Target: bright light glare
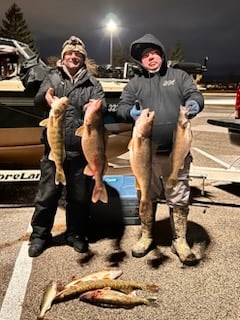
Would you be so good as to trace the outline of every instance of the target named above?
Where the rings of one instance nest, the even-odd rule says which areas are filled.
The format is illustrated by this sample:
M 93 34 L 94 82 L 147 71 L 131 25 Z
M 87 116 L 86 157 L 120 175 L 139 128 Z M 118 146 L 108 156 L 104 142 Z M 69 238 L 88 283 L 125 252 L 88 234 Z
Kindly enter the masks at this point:
M 116 23 L 112 20 L 110 20 L 107 25 L 107 30 L 111 32 L 111 33 L 115 31 L 116 31 L 117 27 Z

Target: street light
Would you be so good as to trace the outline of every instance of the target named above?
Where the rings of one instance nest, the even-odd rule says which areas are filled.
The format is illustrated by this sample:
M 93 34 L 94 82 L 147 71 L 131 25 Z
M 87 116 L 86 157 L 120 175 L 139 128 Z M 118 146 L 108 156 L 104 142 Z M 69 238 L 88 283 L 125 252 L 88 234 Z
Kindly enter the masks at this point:
M 113 53 L 113 32 L 115 32 L 117 28 L 117 26 L 115 22 L 111 19 L 108 23 L 107 25 L 107 29 L 110 33 L 110 65 L 114 64 L 113 63 L 113 55 L 112 57 Z

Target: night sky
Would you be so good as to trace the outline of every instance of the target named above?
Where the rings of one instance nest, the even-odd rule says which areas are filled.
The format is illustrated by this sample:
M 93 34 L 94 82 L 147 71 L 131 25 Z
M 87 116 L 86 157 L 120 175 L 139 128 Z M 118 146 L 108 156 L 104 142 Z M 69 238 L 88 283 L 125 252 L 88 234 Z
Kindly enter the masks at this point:
M 89 57 L 95 60 L 97 64 L 109 63 L 110 34 L 106 27 L 106 23 L 111 17 L 118 25 L 118 29 L 113 35 L 113 47 L 118 44 L 124 48 L 128 48 L 130 43 L 146 33 L 152 33 L 165 45 L 167 52 L 179 41 L 182 45 L 185 61 L 190 62 L 203 62 L 205 56 L 209 56 L 208 73 L 221 75 L 240 74 L 240 45 L 239 41 L 240 27 L 239 16 L 240 4 L 239 0 L 224 1 L 220 0 L 204 0 L 200 1 L 192 0 L 88 0 L 84 1 L 78 0 L 43 0 L 39 1 L 17 0 L 15 2 L 21 9 L 28 26 L 36 41 L 43 58 L 60 53 L 62 43 L 71 35 L 79 36 L 85 43 Z M 14 1 L 0 0 L 0 20 L 5 19 L 5 14 Z

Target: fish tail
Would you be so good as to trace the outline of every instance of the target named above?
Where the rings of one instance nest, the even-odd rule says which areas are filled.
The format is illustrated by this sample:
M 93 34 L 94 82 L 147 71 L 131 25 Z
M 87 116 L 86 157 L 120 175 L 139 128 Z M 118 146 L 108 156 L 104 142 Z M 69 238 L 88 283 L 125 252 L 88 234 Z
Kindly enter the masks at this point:
M 169 189 L 172 189 L 176 187 L 177 182 L 178 181 L 174 178 L 169 177 L 166 183 L 166 187 Z
M 145 288 L 145 290 L 152 292 L 158 292 L 159 290 L 159 286 L 158 286 L 154 284 L 147 284 Z
M 99 200 L 104 203 L 108 203 L 108 196 L 106 188 L 104 184 L 104 182 L 101 187 L 102 188 L 97 188 L 95 184 L 92 195 L 92 202 L 95 203 Z
M 59 170 L 56 170 L 55 180 L 55 184 L 58 185 L 60 184 L 58 183 L 62 183 L 65 187 L 66 183 L 66 179 L 65 174 L 63 170 L 57 169 Z
M 157 298 L 146 298 L 146 303 L 145 303 L 147 306 L 158 307 L 160 306 L 158 302 L 157 301 L 156 302 Z

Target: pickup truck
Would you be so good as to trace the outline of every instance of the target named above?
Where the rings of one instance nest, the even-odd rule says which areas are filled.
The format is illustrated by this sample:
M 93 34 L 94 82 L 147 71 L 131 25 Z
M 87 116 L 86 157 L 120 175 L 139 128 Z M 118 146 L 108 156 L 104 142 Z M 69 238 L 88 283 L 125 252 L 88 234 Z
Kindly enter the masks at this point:
M 235 108 L 234 117 L 233 119 L 209 119 L 206 121 L 210 124 L 223 127 L 228 128 L 229 137 L 231 143 L 236 145 L 240 145 L 240 83 L 237 88 L 235 104 Z

